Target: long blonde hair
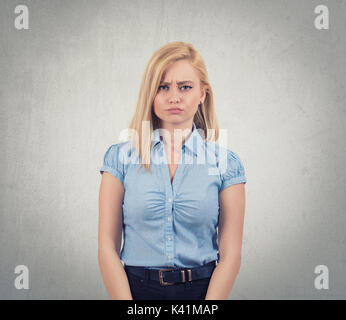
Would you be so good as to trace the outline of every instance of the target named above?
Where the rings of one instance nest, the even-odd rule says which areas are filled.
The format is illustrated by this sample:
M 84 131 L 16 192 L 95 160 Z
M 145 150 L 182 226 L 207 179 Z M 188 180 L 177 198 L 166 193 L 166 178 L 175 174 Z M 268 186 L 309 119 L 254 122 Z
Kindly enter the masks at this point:
M 204 133 L 204 141 L 214 141 L 218 140 L 219 134 L 219 128 L 214 108 L 213 93 L 208 78 L 206 67 L 204 61 L 196 49 L 191 44 L 180 42 L 170 42 L 158 49 L 152 56 L 148 62 L 142 77 L 138 99 L 135 113 L 129 126 L 130 132 L 135 132 L 130 136 L 131 146 L 136 148 L 141 160 L 139 170 L 143 165 L 148 173 L 150 170 L 150 157 L 153 144 L 151 138 L 154 130 L 158 128 L 159 124 L 159 120 L 153 110 L 153 102 L 157 93 L 159 85 L 165 70 L 170 64 L 179 60 L 185 59 L 189 61 L 194 68 L 199 72 L 201 88 L 202 86 L 206 92 L 205 101 L 195 114 L 194 119 L 197 129 L 202 129 Z M 144 121 L 149 121 L 149 134 L 143 134 L 142 127 Z

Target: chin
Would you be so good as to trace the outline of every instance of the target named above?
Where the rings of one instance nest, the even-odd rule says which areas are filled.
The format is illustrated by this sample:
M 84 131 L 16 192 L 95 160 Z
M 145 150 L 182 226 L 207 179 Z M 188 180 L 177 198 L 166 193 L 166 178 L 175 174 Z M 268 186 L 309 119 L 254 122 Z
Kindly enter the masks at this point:
M 176 115 L 172 116 L 168 119 L 163 119 L 161 120 L 161 124 L 166 123 L 166 124 L 177 125 L 191 121 L 193 121 L 193 117 L 192 119 L 188 118 L 184 118 L 179 115 Z

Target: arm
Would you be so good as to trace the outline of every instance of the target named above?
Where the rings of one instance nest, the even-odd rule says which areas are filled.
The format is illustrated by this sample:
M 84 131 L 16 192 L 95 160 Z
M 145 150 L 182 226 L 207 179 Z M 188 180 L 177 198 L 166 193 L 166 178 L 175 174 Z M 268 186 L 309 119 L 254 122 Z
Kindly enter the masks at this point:
M 226 300 L 233 286 L 236 277 L 239 271 L 241 263 L 241 254 L 243 227 L 245 208 L 245 187 L 243 183 L 239 183 L 225 188 L 219 194 L 220 213 L 218 229 L 219 251 L 220 258 L 211 278 L 205 300 Z
M 111 174 L 105 171 L 102 176 L 99 195 L 99 218 L 98 241 L 98 261 L 104 282 L 109 295 L 111 299 L 122 300 L 132 300 L 132 297 L 126 273 L 120 258 L 120 254 L 122 235 L 122 204 L 124 193 L 124 189 L 122 183 Z

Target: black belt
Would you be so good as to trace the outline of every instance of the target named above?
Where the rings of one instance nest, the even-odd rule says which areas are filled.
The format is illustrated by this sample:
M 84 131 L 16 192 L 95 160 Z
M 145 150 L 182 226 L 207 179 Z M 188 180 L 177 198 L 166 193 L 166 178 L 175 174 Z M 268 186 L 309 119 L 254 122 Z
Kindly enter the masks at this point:
M 140 277 L 145 278 L 148 273 L 149 279 L 159 281 L 161 285 L 165 286 L 168 285 L 172 285 L 177 282 L 183 282 L 190 281 L 206 278 L 211 276 L 217 264 L 215 259 L 201 267 L 187 268 L 166 268 L 158 270 L 159 269 L 151 269 L 147 267 L 132 266 L 124 265 L 125 270 L 129 271 L 130 273 Z

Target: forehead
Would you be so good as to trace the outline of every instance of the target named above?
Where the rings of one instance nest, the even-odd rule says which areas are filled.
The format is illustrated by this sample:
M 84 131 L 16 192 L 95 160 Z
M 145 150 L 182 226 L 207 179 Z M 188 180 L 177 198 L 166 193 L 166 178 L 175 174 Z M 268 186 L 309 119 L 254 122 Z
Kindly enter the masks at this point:
M 168 66 L 164 72 L 162 77 L 162 81 L 166 81 L 170 82 L 171 80 L 175 81 L 194 80 L 198 80 L 199 78 L 197 70 L 191 65 L 189 61 L 185 60 L 174 61 L 171 65 Z

